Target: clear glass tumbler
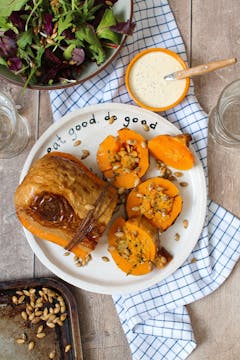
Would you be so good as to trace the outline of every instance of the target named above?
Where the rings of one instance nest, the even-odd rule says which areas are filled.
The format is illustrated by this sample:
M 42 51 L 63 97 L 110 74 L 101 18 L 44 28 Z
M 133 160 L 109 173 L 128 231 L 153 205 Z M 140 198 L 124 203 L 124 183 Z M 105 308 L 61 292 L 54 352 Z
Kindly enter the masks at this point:
M 240 79 L 234 81 L 225 87 L 221 93 L 216 106 L 211 111 L 209 115 L 209 133 L 212 138 L 217 142 L 222 145 L 226 147 L 240 147 Z
M 12 158 L 16 156 L 21 153 L 26 146 L 30 137 L 30 132 L 27 120 L 19 114 L 16 110 L 15 104 L 10 96 L 3 92 L 0 92 L 0 159 L 7 159 Z

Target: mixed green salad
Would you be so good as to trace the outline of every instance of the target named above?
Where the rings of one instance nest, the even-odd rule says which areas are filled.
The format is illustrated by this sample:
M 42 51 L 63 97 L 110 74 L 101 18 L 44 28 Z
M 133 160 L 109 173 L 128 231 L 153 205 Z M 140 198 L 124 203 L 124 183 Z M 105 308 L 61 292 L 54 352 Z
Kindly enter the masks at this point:
M 106 49 L 110 47 L 118 47 L 121 41 L 122 34 L 132 34 L 135 25 L 129 21 L 123 22 L 114 14 L 113 6 L 118 0 L 87 0 L 83 1 L 77 0 L 0 0 L 0 64 L 7 67 L 16 74 L 21 75 L 25 82 L 25 88 L 29 84 L 49 84 L 74 82 L 85 66 L 90 62 L 94 62 L 99 65 L 105 62 L 107 56 Z

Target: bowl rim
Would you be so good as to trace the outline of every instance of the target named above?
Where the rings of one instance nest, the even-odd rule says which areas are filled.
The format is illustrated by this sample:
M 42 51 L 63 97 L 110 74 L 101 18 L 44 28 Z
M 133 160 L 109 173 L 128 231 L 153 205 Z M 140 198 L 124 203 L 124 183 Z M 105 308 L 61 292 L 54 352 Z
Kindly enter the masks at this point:
M 129 35 L 124 35 L 121 42 L 116 50 L 110 58 L 98 69 L 92 74 L 88 76 L 83 79 L 77 80 L 73 83 L 69 83 L 60 85 L 61 84 L 46 85 L 42 85 L 28 84 L 27 88 L 33 90 L 51 90 L 64 89 L 78 85 L 79 85 L 92 78 L 96 76 L 100 73 L 109 65 L 114 61 L 120 52 L 127 39 Z M 2 79 L 14 85 L 22 87 L 24 86 L 24 82 L 19 81 L 14 79 L 10 79 L 6 76 L 0 73 L 0 79 Z M 133 17 L 133 6 L 134 0 L 129 0 L 130 2 L 130 14 L 129 19 L 130 23 L 132 23 Z
M 168 49 L 158 47 L 160 48 L 149 48 L 141 51 L 135 55 L 129 64 L 126 71 L 125 79 L 125 83 L 129 94 L 136 104 L 142 107 L 151 111 L 159 112 L 168 110 L 176 106 L 177 105 L 184 99 L 188 92 L 190 84 L 190 79 L 189 77 L 184 80 L 186 80 L 186 84 L 181 96 L 173 103 L 167 106 L 161 107 L 154 107 L 147 105 L 138 99 L 135 95 L 131 88 L 129 79 L 130 75 L 130 73 L 134 64 L 143 56 L 149 53 L 154 52 L 162 52 L 167 54 L 173 57 L 174 58 L 182 65 L 183 69 L 187 69 L 189 67 L 188 66 L 182 58 L 176 53 Z

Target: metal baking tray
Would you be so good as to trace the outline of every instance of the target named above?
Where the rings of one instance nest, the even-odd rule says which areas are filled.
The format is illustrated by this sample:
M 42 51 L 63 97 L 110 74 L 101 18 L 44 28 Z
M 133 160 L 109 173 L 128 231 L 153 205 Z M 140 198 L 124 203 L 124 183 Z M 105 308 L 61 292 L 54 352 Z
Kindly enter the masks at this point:
M 46 360 L 51 358 L 50 353 L 56 352 L 52 360 L 83 360 L 80 332 L 78 314 L 76 301 L 72 293 L 62 280 L 51 278 L 34 278 L 29 279 L 0 282 L 0 360 Z M 37 324 L 33 324 L 28 318 L 25 321 L 21 313 L 26 311 L 27 303 L 30 305 L 30 297 L 26 295 L 22 303 L 19 303 L 20 296 L 20 292 L 24 290 L 36 289 L 36 299 L 38 298 L 39 290 L 47 289 L 62 296 L 66 309 L 66 318 L 60 325 L 56 323 L 54 329 L 47 326 L 45 321 L 41 319 Z M 50 308 L 56 306 L 57 297 L 52 299 L 52 303 L 48 302 L 46 297 L 44 306 L 38 310 L 40 311 L 47 307 L 50 312 Z M 37 336 L 37 332 L 40 325 L 43 325 L 43 331 L 46 336 L 40 339 Z M 34 348 L 31 350 L 28 349 L 30 341 L 34 341 Z M 16 341 L 20 338 L 24 339 L 24 343 L 20 344 Z M 15 304 L 13 300 L 13 296 L 17 296 L 18 302 Z M 67 344 L 71 346 L 69 351 L 65 352 Z M 60 317 L 60 313 L 56 315 Z

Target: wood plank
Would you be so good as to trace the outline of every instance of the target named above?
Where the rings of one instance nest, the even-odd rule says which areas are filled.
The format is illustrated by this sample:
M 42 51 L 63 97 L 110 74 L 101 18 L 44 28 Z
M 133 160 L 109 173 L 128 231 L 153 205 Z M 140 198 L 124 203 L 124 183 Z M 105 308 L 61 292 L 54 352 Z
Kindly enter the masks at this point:
M 224 359 L 233 360 L 239 358 L 240 349 L 238 340 L 240 316 L 238 311 L 239 305 L 239 286 L 240 267 L 238 263 L 228 280 L 214 293 L 188 306 L 192 320 L 198 346 L 189 359 L 196 360 Z M 240 4 L 238 0 L 229 1 L 226 9 L 226 2 L 222 0 L 217 1 L 195 0 L 192 3 L 192 64 L 196 65 L 210 61 L 240 55 L 236 45 L 239 40 L 238 21 L 238 15 L 240 8 Z M 240 203 L 236 198 L 240 184 L 237 172 L 233 165 L 237 161 L 240 167 L 240 158 L 233 155 L 232 151 L 226 151 L 214 143 L 210 139 L 208 147 L 209 189 L 211 198 L 237 214 L 240 215 Z M 219 95 L 223 88 L 228 83 L 235 79 L 240 65 L 237 65 L 203 76 L 194 79 L 196 95 L 200 103 L 207 112 L 215 105 Z
M 22 107 L 19 112 L 29 120 L 31 135 L 30 141 L 24 151 L 16 157 L 9 159 L 1 159 L 0 166 L 0 176 L 1 190 L 0 194 L 1 212 L 0 224 L 1 232 L 0 240 L 1 254 L 2 261 L 1 262 L 1 280 L 24 278 L 31 277 L 33 272 L 33 261 L 34 257 L 31 249 L 27 242 L 21 225 L 16 216 L 13 198 L 15 190 L 18 186 L 20 174 L 27 156 L 35 141 L 37 113 L 38 95 L 37 93 L 30 90 L 27 90 L 23 96 L 21 96 L 21 88 L 10 86 L 6 82 L 2 81 L 1 85 L 3 90 L 11 93 L 17 104 L 21 103 Z M 28 105 L 28 100 L 33 106 L 31 109 Z
M 181 1 L 175 0 L 170 0 L 169 3 L 173 13 L 184 42 L 185 43 L 189 64 L 191 63 L 191 11 L 191 1 L 186 1 L 186 0 L 179 2 Z
M 230 276 L 224 284 L 217 290 L 209 296 L 193 303 L 188 308 L 191 318 L 193 328 L 198 345 L 196 349 L 189 358 L 189 360 L 234 360 L 239 359 L 240 350 L 239 335 L 240 328 L 239 325 L 240 320 L 239 309 L 240 304 L 239 297 L 239 291 L 240 263 L 238 263 Z
M 240 3 L 236 0 L 229 1 L 227 8 L 224 0 L 210 2 L 206 0 L 202 1 L 193 1 L 192 52 L 192 64 L 195 65 L 206 62 L 223 58 L 232 57 L 240 57 L 240 53 L 239 46 L 235 46 L 239 43 L 239 35 L 238 16 L 240 9 Z M 209 138 L 208 150 L 209 178 L 209 192 L 212 199 L 233 213 L 240 217 L 240 194 L 233 190 L 240 188 L 240 179 L 238 175 L 240 170 L 240 152 L 229 149 L 225 149 Z M 202 105 L 205 111 L 209 112 L 210 109 L 215 106 L 220 93 L 227 84 L 236 79 L 240 69 L 240 62 L 235 65 L 204 76 L 194 78 L 195 89 L 197 97 Z M 225 171 L 218 172 L 220 165 Z

